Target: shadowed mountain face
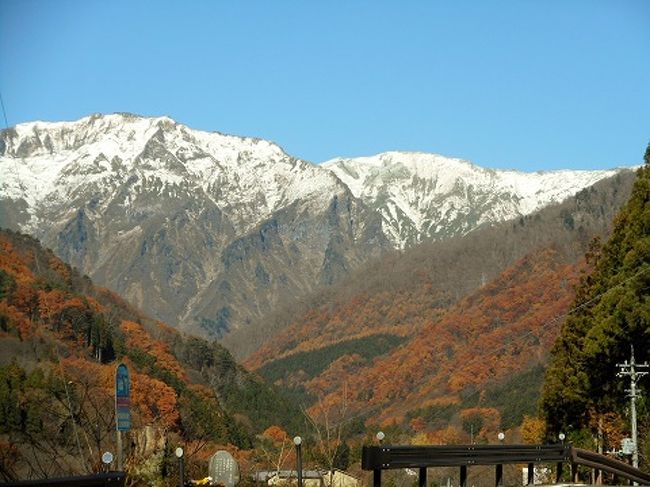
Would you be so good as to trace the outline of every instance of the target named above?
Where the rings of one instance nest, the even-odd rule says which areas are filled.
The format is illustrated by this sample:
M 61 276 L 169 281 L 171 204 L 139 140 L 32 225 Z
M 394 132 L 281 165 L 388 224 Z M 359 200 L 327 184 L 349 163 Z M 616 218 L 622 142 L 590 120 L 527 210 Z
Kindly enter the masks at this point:
M 395 184 L 373 165 L 354 161 L 355 174 L 379 173 L 361 180 L 350 178 L 352 162 L 346 162 L 347 172 L 340 171 L 340 164 L 328 163 L 329 169 L 291 157 L 269 141 L 192 130 L 165 117 L 151 118 L 119 114 L 90 116 L 75 122 L 23 124 L 0 133 L 0 225 L 32 234 L 99 283 L 111 287 L 155 317 L 192 332 L 221 337 L 255 324 L 279 305 L 338 282 L 353 269 L 392 248 L 405 247 L 424 240 L 467 233 L 479 225 L 516 217 L 570 194 L 608 174 L 600 172 L 573 178 L 555 178 L 553 184 L 521 183 L 539 180 L 538 176 L 488 171 L 463 163 L 473 170 L 442 157 L 396 153 L 379 158 L 392 175 L 401 167 L 404 174 Z M 408 221 L 396 216 L 409 215 Z

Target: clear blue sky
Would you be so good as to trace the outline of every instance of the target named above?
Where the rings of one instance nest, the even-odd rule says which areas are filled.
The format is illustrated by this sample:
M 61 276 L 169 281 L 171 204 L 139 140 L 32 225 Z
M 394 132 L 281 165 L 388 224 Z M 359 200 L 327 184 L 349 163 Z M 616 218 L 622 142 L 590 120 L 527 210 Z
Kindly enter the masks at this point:
M 368 155 L 388 150 L 418 150 L 465 158 L 484 166 L 532 170 L 562 168 L 601 168 L 639 163 L 650 136 L 650 1 L 609 0 L 471 1 L 339 0 L 179 1 L 63 0 L 0 0 L 0 88 L 10 125 L 31 120 L 73 120 L 94 112 L 126 111 L 146 115 L 167 115 L 194 128 L 261 137 L 278 142 L 288 153 L 317 163 L 336 156 Z

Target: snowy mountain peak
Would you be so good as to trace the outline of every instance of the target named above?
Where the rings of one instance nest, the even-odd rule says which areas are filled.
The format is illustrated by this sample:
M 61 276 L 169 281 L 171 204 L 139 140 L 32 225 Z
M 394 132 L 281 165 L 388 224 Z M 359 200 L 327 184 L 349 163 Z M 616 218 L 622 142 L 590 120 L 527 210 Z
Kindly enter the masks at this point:
M 0 184 L 0 196 L 26 201 L 30 216 L 23 229 L 28 231 L 40 222 L 35 217 L 39 206 L 50 207 L 90 196 L 106 206 L 127 187 L 129 194 L 124 204 L 143 192 L 203 193 L 231 218 L 235 227 L 243 229 L 254 226 L 279 208 L 312 195 L 316 196 L 312 201 L 325 206 L 330 195 L 345 190 L 335 177 L 313 165 L 289 156 L 276 144 L 261 139 L 194 130 L 167 117 L 152 118 L 119 113 L 108 115 L 94 115 L 72 122 L 36 122 L 23 124 L 0 132 L 0 170 L 4 176 Z
M 614 175 L 617 170 L 597 171 L 554 171 L 530 173 L 482 168 L 468 161 L 433 154 L 412 152 L 387 152 L 373 156 L 347 159 L 339 158 L 326 162 L 322 165 L 338 176 L 350 189 L 354 195 L 381 213 L 385 230 L 396 247 L 403 248 L 430 238 L 437 239 L 465 233 L 485 223 L 500 221 L 531 213 L 550 203 L 559 202 L 602 179 Z
M 139 195 L 204 195 L 224 213 L 239 232 L 252 228 L 276 211 L 298 201 L 325 208 L 333 195 L 348 191 L 381 215 L 384 232 L 396 248 L 402 248 L 430 239 L 438 239 L 466 233 L 480 225 L 528 214 L 552 202 L 560 201 L 617 171 L 562 171 L 527 173 L 482 168 L 468 161 L 435 154 L 416 152 L 388 152 L 367 157 L 334 159 L 318 166 L 290 157 L 277 144 L 261 139 L 194 130 L 165 116 L 146 117 L 125 113 L 95 114 L 73 122 L 32 122 L 0 132 L 0 197 L 24 201 L 29 215 L 22 225 L 26 232 L 39 224 L 38 210 L 90 198 L 97 202 L 97 208 L 107 208 L 116 197 L 126 208 Z
M 143 149 L 146 143 L 154 136 L 162 137 L 166 140 L 183 140 L 187 142 L 199 142 L 217 149 L 252 150 L 253 147 L 270 155 L 280 156 L 285 155 L 281 148 L 270 142 L 255 138 L 226 135 L 216 132 L 208 132 L 191 129 L 166 116 L 154 117 L 146 117 L 125 113 L 106 114 L 94 114 L 73 122 L 46 122 L 40 121 L 20 124 L 10 129 L 2 131 L 0 155 L 19 157 L 26 157 L 78 150 L 83 147 L 95 146 L 110 153 L 118 149 L 130 153 Z

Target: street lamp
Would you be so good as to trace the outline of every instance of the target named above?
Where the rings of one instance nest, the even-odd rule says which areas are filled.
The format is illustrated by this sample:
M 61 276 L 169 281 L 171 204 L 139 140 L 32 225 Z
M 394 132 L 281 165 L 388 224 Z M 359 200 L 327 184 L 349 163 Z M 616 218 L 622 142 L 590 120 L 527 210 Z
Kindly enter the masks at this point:
M 385 434 L 381 431 L 379 431 L 376 435 L 376 437 L 377 441 L 381 444 L 385 437 Z
M 296 436 L 293 438 L 293 442 L 296 448 L 297 475 L 298 487 L 303 487 L 302 457 L 301 450 L 302 439 L 300 436 Z
M 496 467 L 496 476 L 495 485 L 499 487 L 503 486 L 503 464 L 497 464 Z M 502 446 L 504 441 L 505 437 L 505 436 L 504 432 L 499 432 L 497 436 L 498 440 Z
M 179 487 L 183 487 L 184 485 L 184 463 L 183 459 L 184 453 L 183 448 L 179 447 L 177 447 L 175 451 L 175 456 L 178 458 L 179 462 Z
M 565 434 L 561 432 L 561 433 L 558 434 L 558 438 L 562 444 L 563 443 L 564 443 L 565 438 L 566 438 Z
M 109 451 L 107 451 L 103 453 L 101 458 L 102 462 L 105 466 L 105 470 L 108 471 L 110 467 L 110 465 L 113 461 L 114 458 L 112 453 Z

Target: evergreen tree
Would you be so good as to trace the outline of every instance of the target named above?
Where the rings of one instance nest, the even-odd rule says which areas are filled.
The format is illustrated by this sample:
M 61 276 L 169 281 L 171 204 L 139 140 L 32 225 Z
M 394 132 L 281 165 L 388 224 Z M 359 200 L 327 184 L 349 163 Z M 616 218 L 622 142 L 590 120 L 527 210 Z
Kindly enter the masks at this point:
M 648 352 L 650 344 L 650 144 L 644 154 L 645 165 L 640 168 L 629 200 L 615 220 L 612 235 L 600 251 L 591 252 L 593 272 L 583 278 L 577 290 L 574 311 L 566 320 L 554 348 L 546 375 L 541 404 L 551 435 L 561 431 L 578 431 L 593 426 L 593 417 L 610 412 L 624 412 L 627 402 L 625 389 L 628 384 L 616 377 L 617 365 L 630 357 L 630 345 L 634 346 L 639 361 L 649 359 Z

